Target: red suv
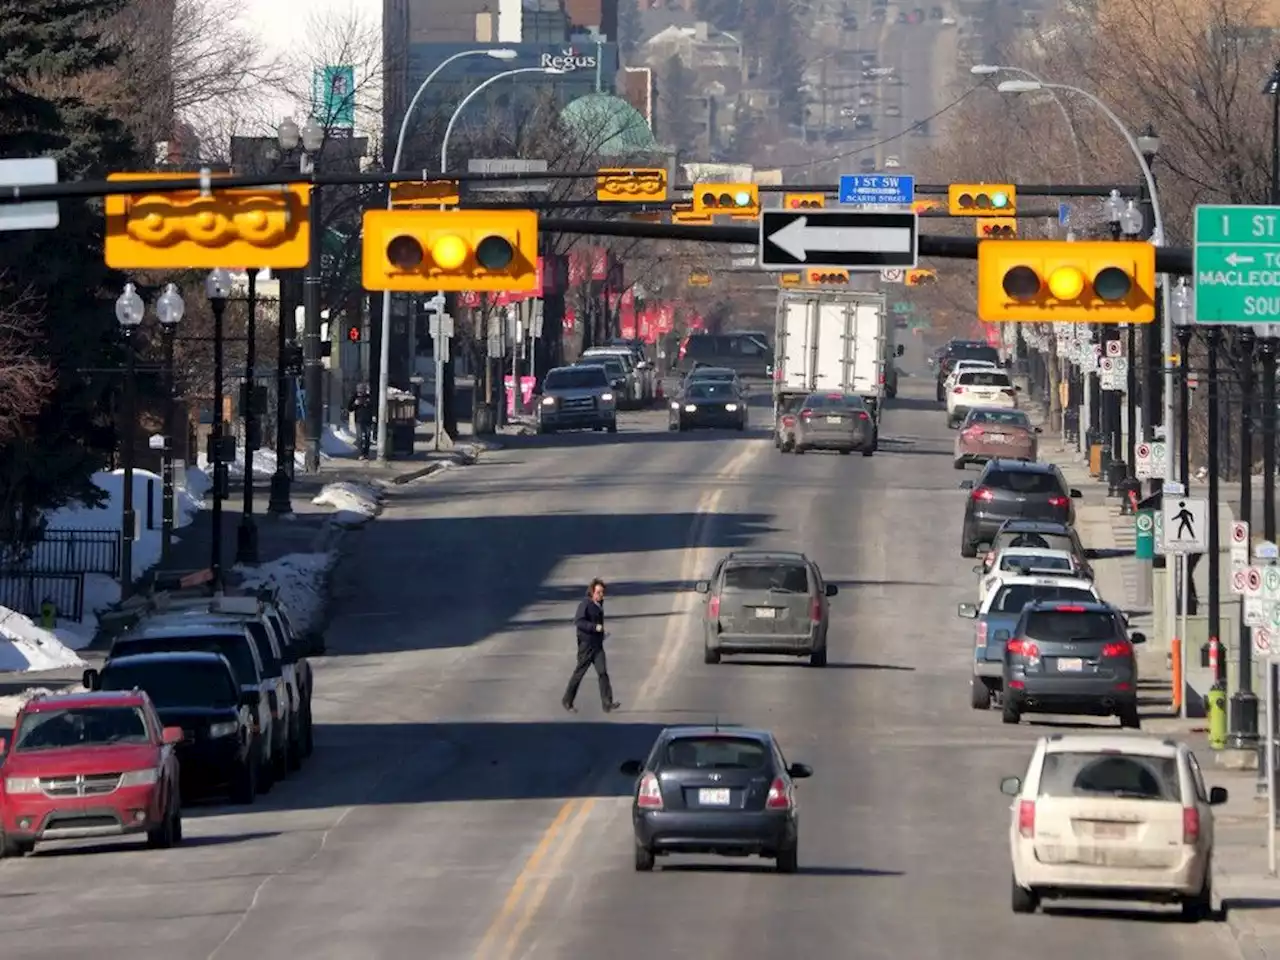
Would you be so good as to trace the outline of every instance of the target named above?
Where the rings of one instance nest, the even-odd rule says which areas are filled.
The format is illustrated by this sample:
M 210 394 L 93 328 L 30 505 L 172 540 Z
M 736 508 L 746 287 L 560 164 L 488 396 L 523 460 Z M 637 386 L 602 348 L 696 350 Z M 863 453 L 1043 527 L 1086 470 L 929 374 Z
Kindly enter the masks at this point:
M 147 694 L 139 690 L 126 691 L 42 696 L 27 702 L 17 717 L 10 741 L 0 740 L 0 818 L 4 857 L 23 856 L 39 841 L 106 837 L 145 832 L 149 847 L 167 848 L 181 840 L 179 769 L 174 746 L 182 740 L 182 728 L 163 726 Z

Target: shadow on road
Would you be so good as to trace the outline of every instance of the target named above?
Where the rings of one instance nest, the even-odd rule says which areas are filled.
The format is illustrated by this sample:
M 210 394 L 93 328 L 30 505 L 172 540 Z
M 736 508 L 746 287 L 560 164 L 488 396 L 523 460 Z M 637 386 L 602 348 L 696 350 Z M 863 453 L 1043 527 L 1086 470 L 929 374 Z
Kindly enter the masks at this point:
M 106 854 L 118 854 L 134 850 L 149 851 L 145 840 L 138 837 L 123 837 L 112 841 L 77 845 L 75 841 L 60 841 L 58 846 L 39 846 L 29 857 L 37 859 Z M 207 847 L 249 842 L 280 836 L 278 831 L 256 831 L 243 833 L 192 837 L 184 837 L 178 846 L 182 848 Z M 190 818 L 191 811 L 184 809 L 184 818 Z
M 726 655 L 727 659 L 722 661 L 722 666 L 773 667 L 802 667 L 819 672 L 824 669 L 868 671 L 883 671 L 914 672 L 916 668 L 911 666 L 862 662 L 844 662 L 828 661 L 825 667 L 819 668 L 811 667 L 806 659 L 780 659 L 739 658 Z
M 723 873 L 756 874 L 777 873 L 775 868 L 770 861 L 739 863 L 724 861 L 715 862 L 671 863 L 660 857 L 657 865 L 662 872 L 681 873 Z M 897 877 L 906 876 L 902 871 L 883 870 L 855 867 L 823 866 L 807 866 L 802 862 L 797 873 L 802 876 L 833 877 Z

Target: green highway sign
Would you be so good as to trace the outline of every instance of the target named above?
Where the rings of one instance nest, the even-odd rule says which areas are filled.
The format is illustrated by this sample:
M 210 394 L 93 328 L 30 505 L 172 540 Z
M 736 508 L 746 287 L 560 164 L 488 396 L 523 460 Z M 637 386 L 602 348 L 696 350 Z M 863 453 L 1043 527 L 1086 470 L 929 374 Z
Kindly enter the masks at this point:
M 1280 323 L 1280 206 L 1200 205 L 1195 208 L 1194 251 L 1194 320 L 1196 324 Z
M 1136 511 L 1135 518 L 1135 558 L 1144 561 L 1153 561 L 1155 554 L 1155 511 L 1148 509 Z

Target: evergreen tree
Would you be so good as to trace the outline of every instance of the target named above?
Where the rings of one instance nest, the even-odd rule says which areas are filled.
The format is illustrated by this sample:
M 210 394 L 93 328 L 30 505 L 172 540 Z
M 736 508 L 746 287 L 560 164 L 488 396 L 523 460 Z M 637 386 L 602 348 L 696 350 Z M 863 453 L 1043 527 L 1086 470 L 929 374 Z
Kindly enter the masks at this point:
M 658 103 L 658 123 L 662 140 L 682 154 L 691 153 L 698 134 L 687 110 L 687 100 L 696 93 L 696 74 L 685 65 L 679 55 L 675 54 L 668 59 L 659 72 L 656 88 Z
M 0 233 L 0 312 L 29 297 L 39 306 L 42 340 L 35 346 L 55 374 L 48 402 L 17 439 L 0 448 L 0 534 L 10 537 L 30 535 L 41 509 L 55 507 L 71 499 L 96 499 L 90 477 L 104 462 L 116 440 L 111 418 L 112 399 L 122 383 L 119 375 L 92 372 L 123 368 L 113 304 L 122 279 L 103 264 L 101 201 L 60 201 L 60 226 L 55 230 Z M 103 35 L 101 23 L 121 8 L 125 0 L 23 0 L 21 15 L 0 18 L 0 157 L 53 156 L 58 162 L 59 180 L 100 179 L 110 170 L 128 169 L 135 155 L 126 130 L 104 107 L 90 103 L 77 92 L 112 68 L 118 55 Z
M 641 41 L 642 25 L 638 0 L 618 0 L 617 22 L 618 36 L 618 42 L 625 58 L 629 59 L 630 55 L 634 53 Z
M 722 31 L 734 31 L 738 29 L 743 20 L 745 9 L 749 4 L 748 0 L 695 0 L 694 10 L 699 20 L 706 21 Z
M 765 55 L 770 79 L 770 85 L 778 89 L 779 97 L 780 117 L 784 123 L 802 123 L 805 104 L 803 93 L 805 61 L 802 54 L 801 32 L 794 15 L 784 10 L 784 18 L 773 33 Z

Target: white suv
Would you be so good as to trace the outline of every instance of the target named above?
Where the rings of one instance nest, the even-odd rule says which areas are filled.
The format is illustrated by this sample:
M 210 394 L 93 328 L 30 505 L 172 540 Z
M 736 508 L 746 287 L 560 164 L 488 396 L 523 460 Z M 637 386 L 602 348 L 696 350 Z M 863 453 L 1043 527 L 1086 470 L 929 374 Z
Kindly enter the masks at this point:
M 1017 390 L 1008 373 L 997 369 L 983 370 L 962 371 L 946 392 L 947 421 L 950 428 L 955 428 L 973 408 L 997 408 L 1012 409 L 1017 407 Z
M 1181 904 L 1184 917 L 1193 921 L 1212 916 L 1212 855 L 1215 825 L 1211 808 L 1228 800 L 1225 787 L 1206 789 L 1198 762 L 1186 744 L 1138 734 L 1076 735 L 1057 734 L 1039 739 L 1025 776 L 1003 779 L 1000 790 L 1015 799 L 1011 805 L 1012 911 L 1033 914 L 1042 900 L 1053 898 L 1135 900 Z

